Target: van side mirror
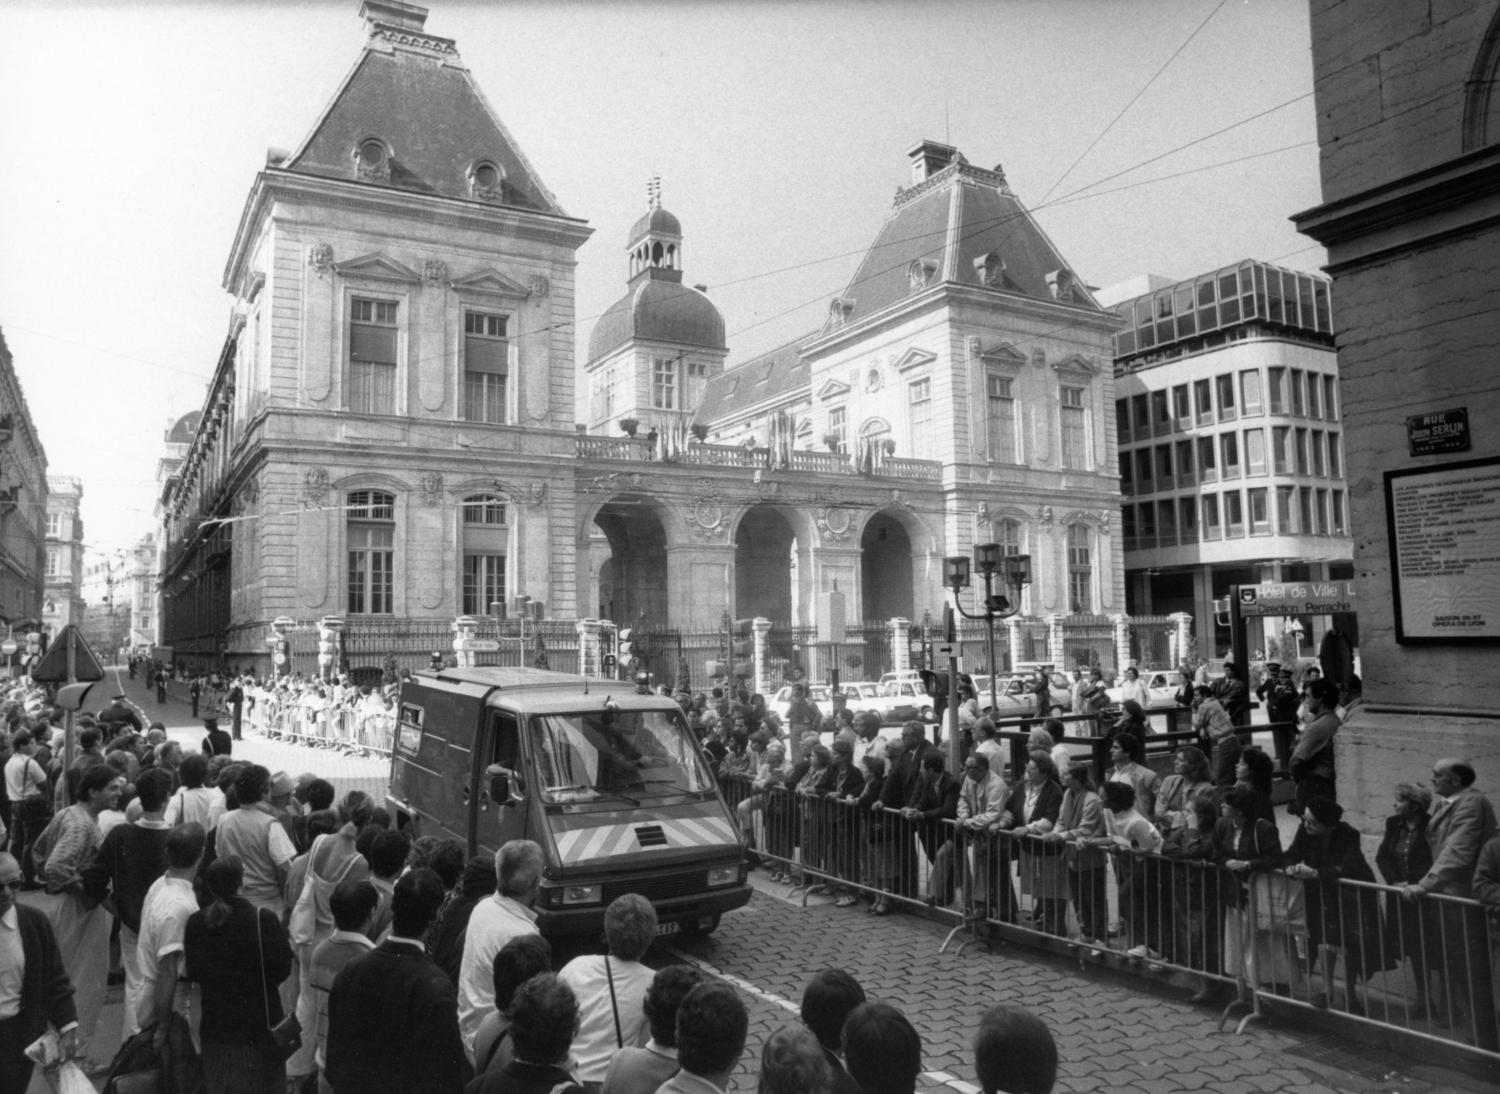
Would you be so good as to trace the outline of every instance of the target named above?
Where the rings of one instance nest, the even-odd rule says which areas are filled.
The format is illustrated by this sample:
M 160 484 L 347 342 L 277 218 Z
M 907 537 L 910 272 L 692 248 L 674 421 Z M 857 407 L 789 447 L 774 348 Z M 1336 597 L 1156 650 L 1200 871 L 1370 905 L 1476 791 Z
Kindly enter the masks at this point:
M 524 781 L 520 773 L 499 764 L 491 764 L 486 768 L 485 775 L 490 791 L 490 796 L 493 801 L 508 805 L 517 805 L 524 799 Z

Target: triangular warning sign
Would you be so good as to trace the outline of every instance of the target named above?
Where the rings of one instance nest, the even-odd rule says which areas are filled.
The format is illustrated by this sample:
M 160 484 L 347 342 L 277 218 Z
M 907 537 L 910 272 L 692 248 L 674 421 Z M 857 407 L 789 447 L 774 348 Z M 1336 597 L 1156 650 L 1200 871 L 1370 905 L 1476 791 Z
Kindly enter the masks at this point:
M 34 680 L 45 683 L 65 683 L 69 681 L 69 646 L 73 647 L 73 680 L 80 682 L 91 682 L 101 680 L 106 676 L 102 665 L 76 626 L 70 623 L 52 640 L 47 650 L 30 674 Z

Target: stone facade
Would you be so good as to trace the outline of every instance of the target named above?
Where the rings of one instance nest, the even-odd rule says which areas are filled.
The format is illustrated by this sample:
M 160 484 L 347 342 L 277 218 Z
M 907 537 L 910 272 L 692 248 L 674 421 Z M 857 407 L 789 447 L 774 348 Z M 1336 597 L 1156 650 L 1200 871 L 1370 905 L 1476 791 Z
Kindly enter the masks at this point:
M 46 550 L 45 581 L 42 620 L 48 633 L 56 635 L 64 626 L 80 624 L 84 613 L 82 590 L 83 566 L 83 524 L 81 516 L 82 482 L 75 478 L 50 477 L 48 481 L 48 493 L 46 514 Z
M 267 667 L 272 621 L 307 632 L 329 615 L 346 619 L 346 641 L 365 633 L 391 637 L 528 596 L 553 620 L 607 617 L 622 625 L 714 630 L 724 613 L 826 628 L 832 592 L 843 594 L 849 619 L 915 618 L 942 603 L 942 559 L 995 537 L 1034 561 L 1023 609 L 1037 620 L 1076 614 L 1102 618 L 1124 609 L 1109 339 L 1119 320 L 1093 301 L 1006 185 L 1003 173 L 971 167 L 955 149 L 923 141 L 911 153 L 917 170 L 825 325 L 771 363 L 762 357 L 725 371 L 724 321 L 701 287 L 683 285 L 683 227 L 653 199 L 629 236 L 626 293 L 596 326 L 586 361 L 574 368 L 574 254 L 591 229 L 559 208 L 474 87 L 451 41 L 428 34 L 413 4 L 366 4 L 370 37 L 351 74 L 299 149 L 273 156 L 253 184 L 223 277 L 235 305 L 209 395 L 162 493 L 163 639 L 182 659 Z M 933 255 L 902 253 L 911 218 L 949 223 Z M 402 88 L 400 116 L 384 108 L 394 81 Z M 840 413 L 848 428 L 844 443 L 826 444 Z
M 4 469 L 0 479 L 0 621 L 19 633 L 40 631 L 44 595 L 46 514 L 48 502 L 47 457 L 31 416 L 8 346 L 0 334 L 0 466 Z
M 1357 5 L 1320 0 L 1311 9 L 1324 204 L 1295 218 L 1300 229 L 1329 248 L 1329 266 L 1340 306 L 1339 345 L 1367 709 L 1342 733 L 1338 772 L 1340 797 L 1367 832 L 1378 826 L 1392 782 L 1425 781 L 1432 761 L 1441 755 L 1468 758 L 1491 795 L 1500 775 L 1500 738 L 1494 731 L 1500 696 L 1495 644 L 1400 642 L 1397 635 L 1384 474 L 1500 455 L 1500 390 L 1494 382 L 1496 348 L 1500 335 L 1500 99 L 1491 94 L 1500 71 L 1500 7 L 1492 3 L 1412 5 L 1395 0 Z M 1467 408 L 1473 443 L 1463 454 L 1413 456 L 1408 445 L 1407 417 L 1461 406 Z

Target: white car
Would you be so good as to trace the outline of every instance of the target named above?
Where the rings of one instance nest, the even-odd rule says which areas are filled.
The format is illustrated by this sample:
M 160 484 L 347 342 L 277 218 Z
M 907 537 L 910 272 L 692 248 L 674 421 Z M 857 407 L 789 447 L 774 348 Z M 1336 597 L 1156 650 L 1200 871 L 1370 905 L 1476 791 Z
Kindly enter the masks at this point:
M 1002 719 L 1035 714 L 1035 697 L 1031 690 L 1032 678 L 1030 674 L 997 677 L 995 681 L 995 714 Z M 1062 673 L 1049 673 L 1049 685 L 1050 713 L 1065 714 L 1070 712 L 1071 698 L 1068 681 Z M 990 705 L 990 678 L 977 676 L 974 680 L 977 701 L 981 710 Z
M 1177 673 L 1163 671 L 1143 670 L 1140 674 L 1141 681 L 1146 684 L 1148 701 L 1145 705 L 1146 710 L 1172 708 L 1176 707 Z M 1106 689 L 1111 705 L 1119 706 L 1125 698 L 1122 672 L 1119 683 Z
M 923 687 L 920 679 L 896 679 L 880 685 L 879 694 L 871 698 L 862 700 L 858 709 L 874 711 L 879 714 L 884 724 L 900 724 L 914 719 L 929 723 L 935 720 L 932 700 Z
M 767 709 L 776 713 L 784 725 L 792 697 L 792 685 L 785 685 L 776 691 L 773 696 L 767 703 Z M 821 714 L 826 715 L 832 711 L 831 690 L 827 685 L 815 684 L 807 684 L 807 698 L 817 705 Z

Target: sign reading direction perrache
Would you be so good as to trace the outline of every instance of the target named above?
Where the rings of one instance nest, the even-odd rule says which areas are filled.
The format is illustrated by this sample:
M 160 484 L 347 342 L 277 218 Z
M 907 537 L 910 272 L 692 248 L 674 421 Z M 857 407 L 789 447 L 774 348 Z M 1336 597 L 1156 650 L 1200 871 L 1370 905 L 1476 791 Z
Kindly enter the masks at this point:
M 1469 451 L 1471 444 L 1467 408 L 1463 407 L 1411 416 L 1406 419 L 1410 454 L 1415 457 L 1436 454 Z
M 1385 473 L 1385 483 L 1397 641 L 1407 643 L 1500 642 L 1500 457 Z
M 1341 580 L 1248 584 L 1237 586 L 1239 613 L 1244 617 L 1288 616 L 1293 615 L 1326 615 L 1338 613 L 1351 613 L 1355 611 L 1354 582 Z

